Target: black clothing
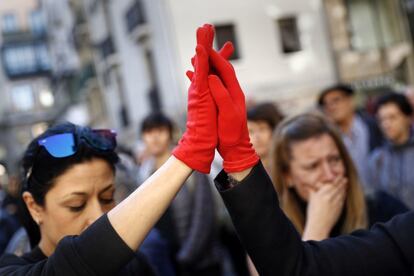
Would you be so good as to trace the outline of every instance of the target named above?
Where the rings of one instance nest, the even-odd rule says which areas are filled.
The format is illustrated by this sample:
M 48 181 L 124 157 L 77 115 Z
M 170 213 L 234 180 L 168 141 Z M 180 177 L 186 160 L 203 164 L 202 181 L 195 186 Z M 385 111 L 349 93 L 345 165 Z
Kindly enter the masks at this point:
M 58 276 L 71 275 L 144 275 L 154 275 L 153 271 L 140 253 L 136 253 L 131 250 L 119 236 L 113 228 L 105 214 L 94 223 L 79 236 L 68 236 L 62 239 L 58 244 L 53 254 L 48 259 L 38 247 L 21 257 L 9 254 L 5 254 L 0 259 L 0 275 L 26 276 L 27 275 L 54 275 Z
M 377 190 L 374 194 L 366 196 L 366 200 L 367 206 L 369 227 L 373 226 L 375 223 L 382 222 L 386 222 L 392 218 L 396 215 L 404 213 L 410 210 L 408 208 L 403 202 L 392 196 L 388 193 L 381 190 Z
M 400 201 L 383 191 L 378 190 L 375 193 L 365 196 L 365 200 L 367 209 L 367 213 L 368 223 L 369 227 L 373 226 L 375 223 L 388 221 L 396 215 L 409 211 L 409 209 Z M 328 237 L 335 237 L 341 235 L 342 229 L 343 224 L 345 220 L 345 209 L 344 209 L 337 222 L 332 229 Z M 293 191 L 293 195 L 298 203 L 301 210 L 303 214 L 306 214 L 307 203 L 301 199 L 297 193 Z
M 346 235 L 317 242 L 313 241 L 303 242 L 292 224 L 279 207 L 277 195 L 270 179 L 260 162 L 241 183 L 232 189 L 220 191 L 240 238 L 260 275 L 302 275 L 335 276 L 364 275 L 369 276 L 402 275 L 413 276 L 414 252 L 414 212 L 409 212 L 395 217 L 390 221 L 384 224 L 380 223 L 368 230 L 359 230 L 350 235 Z M 220 189 L 227 180 L 227 174 L 223 171 L 216 177 L 216 185 Z

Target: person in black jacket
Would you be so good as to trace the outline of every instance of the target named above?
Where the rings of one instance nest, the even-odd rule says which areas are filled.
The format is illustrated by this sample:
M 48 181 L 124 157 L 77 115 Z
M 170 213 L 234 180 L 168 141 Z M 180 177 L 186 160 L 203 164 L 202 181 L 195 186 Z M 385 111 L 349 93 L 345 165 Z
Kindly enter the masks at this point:
M 340 276 L 358 275 L 371 276 L 413 275 L 414 255 L 414 238 L 412 234 L 414 230 L 414 211 L 396 217 L 389 222 L 377 224 L 370 230 L 360 230 L 348 235 L 331 238 L 319 242 L 313 241 L 304 242 L 293 225 L 278 206 L 279 202 L 271 180 L 260 163 L 251 169 L 237 176 L 233 174 L 234 179 L 229 184 L 229 175 L 223 171 L 216 177 L 216 184 L 222 196 L 240 238 L 260 275 L 280 275 L 293 276 L 297 275 Z
M 376 275 L 413 275 L 414 255 L 414 212 L 410 212 L 397 216 L 387 223 L 376 224 L 371 230 L 359 230 L 350 235 L 341 236 L 320 241 L 302 241 L 301 237 L 279 206 L 279 201 L 272 182 L 261 163 L 254 162 L 247 164 L 246 160 L 251 160 L 256 154 L 251 152 L 252 144 L 243 138 L 247 130 L 244 120 L 245 116 L 243 112 L 245 105 L 243 93 L 237 81 L 234 70 L 230 63 L 214 50 L 209 49 L 212 72 L 217 72 L 218 76 L 209 76 L 209 87 L 215 101 L 218 111 L 218 149 L 223 158 L 224 169 L 216 178 L 216 185 L 222 196 L 240 238 L 260 275 L 315 275 L 322 276 L 363 275 L 367 276 Z M 243 155 L 245 166 L 239 166 L 237 170 L 229 170 L 229 164 L 238 163 L 237 159 L 229 158 Z
M 43 262 L 49 257 L 63 263 L 56 272 L 66 270 L 71 271 L 58 256 L 63 252 L 75 262 L 82 261 L 65 247 L 60 251 L 56 249 L 57 245 L 64 236 L 80 234 L 101 216 L 115 206 L 114 196 L 115 188 L 114 184 L 115 166 L 118 160 L 118 156 L 115 152 L 115 133 L 109 130 L 94 130 L 69 123 L 65 123 L 50 128 L 43 134 L 32 141 L 25 153 L 23 160 L 24 179 L 22 185 L 22 221 L 30 240 L 33 250 L 19 258 L 14 255 L 5 255 L 0 262 L 0 270 L 1 274 L 8 273 L 33 273 L 32 265 L 40 267 L 39 263 Z M 153 275 L 152 270 L 141 253 L 137 252 L 128 265 L 118 272 L 133 275 L 137 273 L 143 275 Z M 97 242 L 104 242 L 113 238 L 110 232 L 101 236 L 102 240 Z M 122 251 L 122 246 L 117 246 Z

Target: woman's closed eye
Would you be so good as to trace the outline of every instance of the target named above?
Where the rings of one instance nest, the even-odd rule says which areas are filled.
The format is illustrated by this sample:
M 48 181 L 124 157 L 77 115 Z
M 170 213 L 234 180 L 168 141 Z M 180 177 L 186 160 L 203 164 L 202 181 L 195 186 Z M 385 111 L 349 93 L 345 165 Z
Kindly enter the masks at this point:
M 110 204 L 114 203 L 114 197 L 110 197 L 112 198 L 101 198 L 100 201 L 102 204 Z
M 82 211 L 85 207 L 86 204 L 84 203 L 80 205 L 68 206 L 68 207 L 71 212 L 78 212 Z
M 305 170 L 311 171 L 312 170 L 316 169 L 318 166 L 318 162 L 315 162 L 308 164 L 305 166 L 304 165 Z
M 342 161 L 342 157 L 341 159 L 340 155 L 333 155 L 335 156 L 331 156 L 329 159 L 329 163 L 337 163 Z

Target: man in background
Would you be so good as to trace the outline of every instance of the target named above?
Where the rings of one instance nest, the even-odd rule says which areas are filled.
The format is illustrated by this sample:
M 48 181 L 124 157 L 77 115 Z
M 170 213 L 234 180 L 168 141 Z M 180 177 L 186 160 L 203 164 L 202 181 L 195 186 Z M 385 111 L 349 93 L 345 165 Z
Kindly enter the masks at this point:
M 386 143 L 381 147 L 375 150 L 370 159 L 369 164 L 369 168 L 370 182 L 378 188 L 383 190 L 391 194 L 406 204 L 410 209 L 414 209 L 414 171 L 413 167 L 414 161 L 414 140 L 412 128 L 412 118 L 413 110 L 406 96 L 395 93 L 389 93 L 379 98 L 376 107 L 376 115 L 381 129 L 386 139 Z
M 339 128 L 344 142 L 354 162 L 366 193 L 370 192 L 371 186 L 368 177 L 368 161 L 370 153 L 376 148 L 382 145 L 383 141 L 383 136 L 374 118 L 373 118 L 366 113 L 361 111 L 357 111 L 354 99 L 354 91 L 350 86 L 339 84 L 327 88 L 320 93 L 318 100 L 318 105 L 327 117 Z

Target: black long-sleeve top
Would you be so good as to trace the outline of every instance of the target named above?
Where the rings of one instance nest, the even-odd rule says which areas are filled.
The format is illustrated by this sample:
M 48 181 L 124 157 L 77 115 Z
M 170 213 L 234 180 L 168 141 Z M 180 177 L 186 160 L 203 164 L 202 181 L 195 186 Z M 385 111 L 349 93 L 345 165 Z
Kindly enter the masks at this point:
M 260 162 L 240 184 L 230 189 L 224 190 L 227 182 L 227 175 L 223 171 L 216 177 L 216 184 L 230 214 L 238 234 L 260 275 L 287 275 L 291 276 L 300 275 L 337 276 L 362 275 L 366 276 L 399 275 L 414 275 L 413 269 L 414 259 L 414 212 L 410 212 L 397 216 L 387 223 L 376 224 L 369 230 L 359 230 L 350 235 L 341 236 L 318 242 L 312 241 L 304 242 L 291 223 L 280 208 L 277 196 L 270 179 Z
M 0 275 L 25 276 L 48 276 L 83 275 L 87 276 L 98 275 L 136 275 L 140 276 L 145 275 L 154 275 L 152 270 L 142 255 L 131 250 L 116 232 L 110 223 L 107 216 L 104 215 L 78 236 L 68 236 L 62 239 L 59 243 L 53 254 L 47 258 L 38 247 L 34 249 L 29 253 L 19 257 L 9 254 L 3 255 L 0 259 Z

